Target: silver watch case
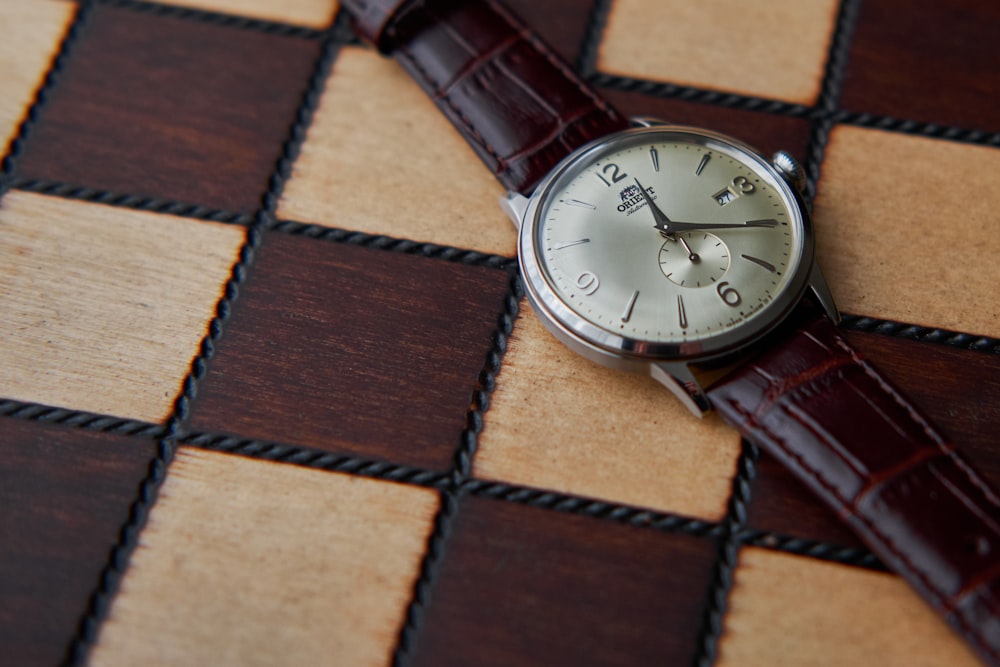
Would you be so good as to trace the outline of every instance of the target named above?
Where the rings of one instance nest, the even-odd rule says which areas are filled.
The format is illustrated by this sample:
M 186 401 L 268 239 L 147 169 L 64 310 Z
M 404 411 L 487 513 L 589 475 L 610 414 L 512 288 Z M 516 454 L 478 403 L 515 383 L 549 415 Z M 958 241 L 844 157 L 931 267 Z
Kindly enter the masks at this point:
M 816 264 L 813 228 L 801 192 L 791 184 L 787 170 L 779 170 L 756 150 L 731 137 L 699 128 L 661 123 L 647 119 L 637 119 L 633 128 L 612 134 L 585 145 L 568 156 L 538 185 L 529 199 L 512 192 L 500 202 L 519 229 L 518 254 L 529 301 L 546 328 L 571 349 L 596 363 L 621 370 L 648 373 L 671 389 L 698 417 L 711 408 L 691 365 L 739 354 L 764 337 L 787 317 L 808 289 L 812 289 L 824 309 L 836 321 L 839 316 L 828 288 Z M 704 340 L 673 344 L 640 340 L 602 329 L 577 315 L 548 284 L 536 254 L 535 231 L 540 212 L 552 185 L 560 176 L 581 161 L 587 163 L 611 144 L 633 141 L 636 136 L 662 133 L 666 131 L 699 135 L 712 150 L 748 158 L 794 205 L 790 211 L 802 228 L 802 260 L 785 288 L 760 315 L 738 328 Z

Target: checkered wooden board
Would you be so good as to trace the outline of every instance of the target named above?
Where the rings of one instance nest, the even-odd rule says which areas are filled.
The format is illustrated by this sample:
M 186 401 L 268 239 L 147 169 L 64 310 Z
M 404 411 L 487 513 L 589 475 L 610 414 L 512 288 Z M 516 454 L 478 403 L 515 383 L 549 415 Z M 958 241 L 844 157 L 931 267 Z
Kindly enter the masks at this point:
M 790 476 L 712 416 L 698 422 L 652 380 L 596 368 L 548 336 L 523 299 L 514 257 L 515 231 L 495 204 L 501 188 L 402 70 L 356 42 L 332 0 L 176 0 L 169 5 L 133 1 L 1 0 L 0 10 L 0 251 L 0 663 L 7 665 L 95 664 L 281 665 L 970 665 L 976 662 L 964 645 Z M 786 147 L 808 165 L 821 264 L 844 311 L 847 337 L 916 400 L 996 484 L 1000 484 L 1000 268 L 1000 99 L 1000 5 L 994 2 L 650 0 L 515 0 L 511 5 L 624 112 L 723 130 L 770 152 Z

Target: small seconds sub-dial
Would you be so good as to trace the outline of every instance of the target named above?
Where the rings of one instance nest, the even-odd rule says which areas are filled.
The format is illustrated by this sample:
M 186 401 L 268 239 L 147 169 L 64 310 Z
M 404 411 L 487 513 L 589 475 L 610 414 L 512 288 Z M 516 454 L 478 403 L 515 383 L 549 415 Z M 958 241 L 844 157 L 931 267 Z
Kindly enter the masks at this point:
M 728 271 L 730 264 L 730 253 L 726 244 L 717 235 L 699 231 L 677 232 L 667 238 L 661 247 L 658 259 L 661 271 L 669 280 L 681 287 L 695 288 L 710 285 L 719 280 Z

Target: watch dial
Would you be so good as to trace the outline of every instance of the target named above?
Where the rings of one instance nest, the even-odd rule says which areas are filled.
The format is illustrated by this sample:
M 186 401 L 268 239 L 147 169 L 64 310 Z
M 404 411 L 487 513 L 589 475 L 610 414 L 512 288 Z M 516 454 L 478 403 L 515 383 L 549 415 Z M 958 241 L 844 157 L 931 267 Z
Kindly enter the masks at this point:
M 651 129 L 624 134 L 586 152 L 562 170 L 542 193 L 531 229 L 533 252 L 546 288 L 566 320 L 579 318 L 601 332 L 627 340 L 618 347 L 641 347 L 642 342 L 678 345 L 738 337 L 787 290 L 802 261 L 804 244 L 803 219 L 789 189 L 758 155 L 721 137 L 679 128 Z M 574 330 L 582 328 L 564 320 L 563 325 Z

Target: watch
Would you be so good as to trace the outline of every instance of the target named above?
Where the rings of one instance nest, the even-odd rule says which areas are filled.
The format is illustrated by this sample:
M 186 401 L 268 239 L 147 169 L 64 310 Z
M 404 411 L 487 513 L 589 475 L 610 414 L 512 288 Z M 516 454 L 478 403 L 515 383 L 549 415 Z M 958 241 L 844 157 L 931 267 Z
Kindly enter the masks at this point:
M 622 116 L 504 6 L 494 0 L 342 0 L 360 37 L 398 60 L 431 97 L 509 192 L 500 204 L 519 228 L 518 256 L 528 299 L 545 326 L 566 345 L 597 363 L 653 375 L 699 416 L 710 408 L 793 471 L 849 524 L 883 562 L 907 581 L 989 663 L 1000 664 L 1000 499 L 945 437 L 837 332 L 838 311 L 817 265 L 801 167 L 784 151 L 769 160 L 740 141 L 708 130 Z

